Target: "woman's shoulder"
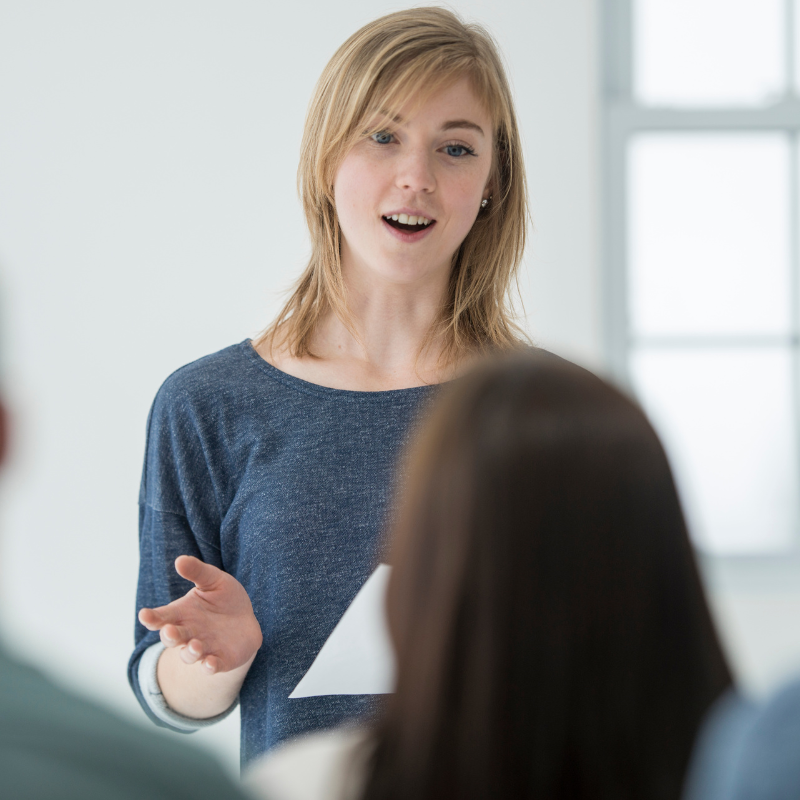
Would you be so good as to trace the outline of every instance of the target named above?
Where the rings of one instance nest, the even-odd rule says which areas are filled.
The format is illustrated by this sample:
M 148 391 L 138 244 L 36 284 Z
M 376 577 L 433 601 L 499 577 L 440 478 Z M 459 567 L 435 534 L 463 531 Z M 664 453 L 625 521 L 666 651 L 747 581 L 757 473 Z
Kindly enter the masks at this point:
M 194 360 L 175 370 L 164 380 L 157 395 L 168 399 L 192 397 L 196 395 L 204 396 L 216 387 L 230 386 L 232 382 L 247 377 L 247 356 L 246 349 L 250 348 L 249 341 L 245 340 Z
M 299 737 L 276 748 L 254 763 L 245 774 L 244 782 L 248 789 L 257 796 L 275 800 L 354 800 L 361 794 L 367 761 L 371 752 L 369 731 L 364 727 L 347 726 Z
M 187 413 L 192 417 L 212 420 L 220 413 L 233 414 L 256 399 L 266 412 L 285 401 L 286 388 L 275 376 L 275 370 L 260 357 L 253 347 L 250 340 L 246 340 L 197 359 L 175 370 L 163 382 L 157 392 L 153 404 L 153 414 L 155 418 L 183 417 Z

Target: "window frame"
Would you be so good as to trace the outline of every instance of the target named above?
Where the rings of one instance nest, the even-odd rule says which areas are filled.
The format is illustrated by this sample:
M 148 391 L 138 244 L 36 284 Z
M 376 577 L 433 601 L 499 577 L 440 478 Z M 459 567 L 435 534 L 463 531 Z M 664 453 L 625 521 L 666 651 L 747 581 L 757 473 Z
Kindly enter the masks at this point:
M 788 346 L 792 355 L 792 401 L 796 433 L 795 452 L 800 460 L 800 105 L 795 76 L 795 28 L 796 0 L 784 0 L 786 94 L 772 105 L 731 107 L 670 107 L 646 106 L 637 102 L 633 94 L 634 0 L 600 0 L 600 23 L 599 28 L 601 131 L 601 209 L 602 329 L 607 366 L 614 379 L 632 393 L 628 355 L 635 345 L 655 346 L 680 342 L 682 346 L 779 345 Z M 737 336 L 651 337 L 634 335 L 630 324 L 628 300 L 627 155 L 629 141 L 642 132 L 743 133 L 757 131 L 780 133 L 788 137 L 790 157 L 790 289 L 791 293 L 790 334 L 786 336 Z M 726 576 L 759 573 L 773 575 L 775 563 L 792 564 L 800 571 L 800 525 L 798 521 L 791 546 L 781 553 L 713 554 L 697 549 L 703 561 L 713 565 L 712 570 L 722 569 Z

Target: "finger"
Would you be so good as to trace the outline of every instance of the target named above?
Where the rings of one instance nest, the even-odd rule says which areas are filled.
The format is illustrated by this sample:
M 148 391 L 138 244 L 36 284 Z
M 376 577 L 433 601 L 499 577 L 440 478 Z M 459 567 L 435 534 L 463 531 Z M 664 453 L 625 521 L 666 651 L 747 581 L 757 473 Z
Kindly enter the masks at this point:
M 202 662 L 203 669 L 210 674 L 215 674 L 223 670 L 221 668 L 221 663 L 218 657 L 209 654 Z
M 168 624 L 160 629 L 160 638 L 166 647 L 173 647 L 179 645 L 187 644 L 193 637 L 189 629 L 171 624 Z
M 167 624 L 178 624 L 181 620 L 181 614 L 176 600 L 167 605 L 155 608 L 145 608 L 141 609 L 138 616 L 140 621 L 146 627 L 151 630 L 158 630 Z
M 197 639 L 192 639 L 186 646 L 180 649 L 179 654 L 180 657 L 183 662 L 190 665 L 195 663 L 201 659 L 204 652 L 204 648 L 202 642 Z
M 155 609 L 145 608 L 141 608 L 138 614 L 139 622 L 149 630 L 153 631 L 161 629 L 165 623 Z
M 199 590 L 209 590 L 215 588 L 221 576 L 226 573 L 211 565 L 205 563 L 195 557 L 182 555 L 177 558 L 175 562 L 175 566 L 176 570 L 181 577 L 193 582 Z

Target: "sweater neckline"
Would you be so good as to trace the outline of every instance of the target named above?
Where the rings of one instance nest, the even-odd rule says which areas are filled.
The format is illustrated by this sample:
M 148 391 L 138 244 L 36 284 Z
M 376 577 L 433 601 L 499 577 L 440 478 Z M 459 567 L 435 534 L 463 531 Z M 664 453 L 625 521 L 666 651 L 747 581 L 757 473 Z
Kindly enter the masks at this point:
M 274 379 L 293 389 L 306 393 L 333 399 L 376 401 L 406 399 L 413 399 L 427 394 L 442 384 L 432 384 L 398 389 L 371 391 L 341 389 L 319 385 L 294 376 L 279 369 L 260 356 L 253 346 L 252 339 L 248 338 L 241 342 L 239 346 L 245 357 L 259 369 Z

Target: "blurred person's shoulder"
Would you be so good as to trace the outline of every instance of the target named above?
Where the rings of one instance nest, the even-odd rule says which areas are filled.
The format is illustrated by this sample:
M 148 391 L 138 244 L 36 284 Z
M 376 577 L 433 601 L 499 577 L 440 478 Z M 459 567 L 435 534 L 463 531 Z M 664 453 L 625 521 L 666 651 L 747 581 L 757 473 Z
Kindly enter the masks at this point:
M 751 701 L 732 689 L 719 698 L 706 715 L 697 738 L 687 779 L 683 800 L 795 800 L 800 794 L 800 679 L 795 679 L 762 702 Z
M 372 751 L 371 735 L 365 727 L 344 726 L 330 730 L 306 735 L 280 745 L 252 764 L 244 776 L 244 785 L 256 796 L 265 800 L 354 800 L 361 795 L 368 761 Z
M 206 752 L 170 739 L 156 731 L 146 731 L 118 717 L 101 706 L 57 686 L 35 669 L 13 658 L 0 645 L 0 795 L 18 800 L 35 800 L 56 797 L 66 800 L 92 800 L 111 797 L 123 800 L 163 800 L 167 798 L 244 800 L 245 795 Z
M 800 679 L 796 679 L 773 694 L 753 715 L 743 734 L 739 756 L 735 767 L 734 800 L 788 800 L 800 797 Z
M 740 756 L 743 736 L 755 712 L 755 706 L 734 689 L 729 689 L 718 698 L 707 711 L 696 736 L 684 786 L 683 800 L 731 800 L 732 778 L 735 765 Z

